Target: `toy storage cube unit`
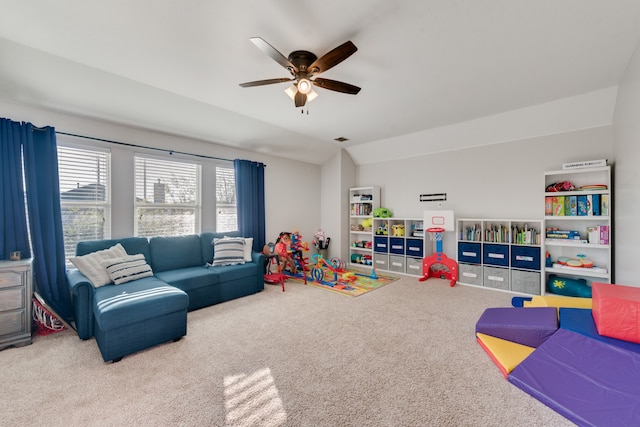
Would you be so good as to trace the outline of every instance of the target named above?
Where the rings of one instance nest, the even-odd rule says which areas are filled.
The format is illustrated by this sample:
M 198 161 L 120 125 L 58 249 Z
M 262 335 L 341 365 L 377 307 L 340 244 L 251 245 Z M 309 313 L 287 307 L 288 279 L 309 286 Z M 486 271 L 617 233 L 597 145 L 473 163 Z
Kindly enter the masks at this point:
M 613 338 L 640 344 L 640 288 L 596 282 L 592 283 L 593 302 L 593 315 L 596 325 L 599 334 Z
M 552 307 L 534 307 L 530 308 L 514 307 L 487 308 L 476 323 L 476 333 L 480 333 L 503 339 L 534 348 L 540 345 L 558 330 L 558 319 L 557 310 Z
M 96 289 L 93 309 L 94 313 L 94 330 L 96 341 L 104 361 L 117 360 L 129 354 L 163 343 L 177 340 L 186 335 L 187 325 L 187 310 L 189 303 L 189 297 L 183 290 L 165 284 L 154 277 L 148 277 L 121 285 L 100 287 Z

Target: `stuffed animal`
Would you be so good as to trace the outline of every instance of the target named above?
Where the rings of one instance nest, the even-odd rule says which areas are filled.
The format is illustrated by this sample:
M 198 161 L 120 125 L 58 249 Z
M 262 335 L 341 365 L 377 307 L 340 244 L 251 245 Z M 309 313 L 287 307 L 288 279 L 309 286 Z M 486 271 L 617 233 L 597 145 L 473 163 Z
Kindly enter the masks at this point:
M 392 212 L 389 209 L 385 208 L 376 208 L 374 211 L 374 217 L 383 218 L 388 218 L 392 216 Z
M 371 218 L 367 218 L 362 220 L 361 224 L 363 228 L 364 229 L 369 230 L 371 229 L 373 224 L 373 220 Z
M 404 224 L 393 224 L 392 227 L 392 236 L 399 237 L 401 237 L 405 235 L 405 228 Z

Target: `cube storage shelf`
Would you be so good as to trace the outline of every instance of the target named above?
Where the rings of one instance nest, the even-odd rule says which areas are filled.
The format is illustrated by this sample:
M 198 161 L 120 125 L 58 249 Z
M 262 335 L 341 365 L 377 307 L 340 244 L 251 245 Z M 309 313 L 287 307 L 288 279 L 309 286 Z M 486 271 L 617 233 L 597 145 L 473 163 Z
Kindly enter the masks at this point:
M 350 239 L 349 252 L 349 264 L 355 266 L 373 266 L 373 214 L 374 210 L 380 207 L 380 188 L 375 186 L 368 187 L 358 187 L 349 189 L 349 225 L 350 229 L 349 234 Z M 372 223 L 367 227 L 362 226 L 363 221 Z
M 593 281 L 608 283 L 614 283 L 612 255 L 613 239 L 612 217 L 613 195 L 610 165 L 601 167 L 573 169 L 545 172 L 544 177 L 544 222 L 546 233 L 544 241 L 543 253 L 549 252 L 552 266 L 545 266 L 544 271 L 546 278 L 551 274 L 573 278 L 584 278 L 590 286 Z M 557 261 L 566 260 L 588 260 L 587 266 L 593 263 L 591 268 L 565 266 Z M 553 188 L 561 191 L 545 191 L 554 184 Z M 565 182 L 571 183 L 574 189 L 568 186 Z M 557 229 L 555 236 L 550 233 Z
M 422 218 L 373 218 L 373 225 L 374 230 L 373 263 L 377 271 L 386 271 L 414 276 L 422 276 L 422 260 L 424 256 L 424 230 Z
M 456 220 L 457 241 L 458 283 L 462 284 L 530 295 L 541 295 L 544 291 L 542 270 L 543 262 L 541 240 L 542 240 L 543 222 L 538 220 L 485 219 L 460 219 Z

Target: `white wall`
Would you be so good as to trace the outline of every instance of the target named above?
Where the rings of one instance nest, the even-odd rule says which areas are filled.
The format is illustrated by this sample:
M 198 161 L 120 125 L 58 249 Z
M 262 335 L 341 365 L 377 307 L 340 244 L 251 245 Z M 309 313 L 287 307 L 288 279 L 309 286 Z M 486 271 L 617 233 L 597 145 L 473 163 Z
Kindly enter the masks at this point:
M 265 176 L 266 236 L 267 242 L 275 239 L 280 231 L 299 231 L 305 236 L 312 236 L 320 223 L 320 201 L 317 196 L 320 185 L 320 166 L 233 148 L 208 142 L 169 135 L 157 132 L 114 124 L 28 106 L 13 102 L 0 100 L 0 116 L 16 121 L 26 121 L 38 126 L 53 126 L 57 131 L 150 147 L 181 151 L 193 154 L 229 159 L 239 158 L 266 163 Z M 112 234 L 113 238 L 133 235 L 133 152 L 146 150 L 102 143 L 81 138 L 66 138 L 76 143 L 101 145 L 109 147 L 112 154 Z M 195 158 L 203 163 L 203 208 L 202 231 L 210 231 L 215 229 L 215 188 L 206 184 L 214 182 L 216 160 Z M 156 151 L 148 151 L 157 155 L 162 153 Z
M 637 263 L 640 255 L 640 228 L 637 223 L 640 216 L 640 68 L 640 53 L 637 48 L 621 81 L 615 109 L 614 122 L 614 148 L 617 159 L 615 171 L 614 204 L 614 212 L 615 218 L 614 229 L 615 281 L 619 284 L 635 286 L 640 286 L 640 270 Z
M 419 195 L 427 193 L 447 193 L 447 198 L 441 209 L 453 210 L 456 218 L 485 218 L 544 219 L 544 171 L 561 169 L 563 163 L 574 161 L 605 158 L 613 163 L 613 133 L 611 125 L 596 128 L 486 146 L 421 156 L 382 163 L 359 166 L 358 184 L 363 185 L 379 185 L 381 189 L 381 206 L 389 208 L 395 217 L 422 217 L 424 210 L 438 209 L 436 202 L 419 202 Z M 455 236 L 450 232 L 443 240 L 443 249 L 451 258 L 455 257 Z

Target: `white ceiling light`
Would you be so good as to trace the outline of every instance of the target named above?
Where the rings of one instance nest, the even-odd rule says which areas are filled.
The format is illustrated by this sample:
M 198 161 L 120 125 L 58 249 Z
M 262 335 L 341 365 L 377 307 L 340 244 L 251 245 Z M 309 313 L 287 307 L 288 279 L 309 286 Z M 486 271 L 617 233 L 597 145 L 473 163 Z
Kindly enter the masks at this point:
M 308 94 L 313 90 L 311 82 L 307 79 L 303 78 L 298 81 L 297 85 L 298 91 L 299 91 L 303 94 L 307 95 Z
M 297 84 L 297 86 L 293 84 L 283 91 L 293 100 L 294 100 L 297 92 L 303 93 L 307 96 L 306 101 L 309 102 L 313 101 L 318 95 L 316 91 L 315 91 L 310 80 L 302 78 Z

